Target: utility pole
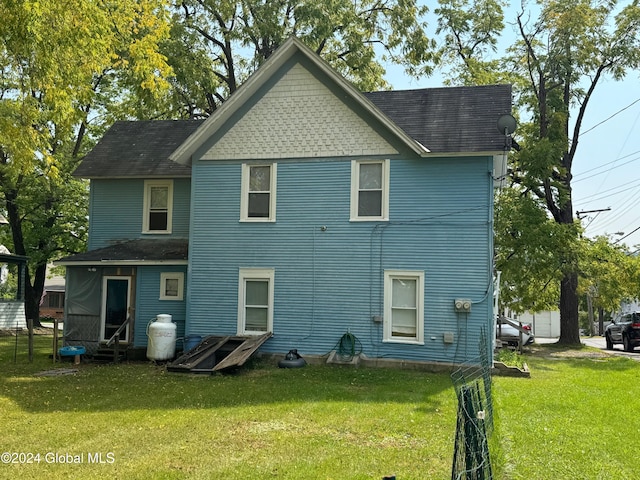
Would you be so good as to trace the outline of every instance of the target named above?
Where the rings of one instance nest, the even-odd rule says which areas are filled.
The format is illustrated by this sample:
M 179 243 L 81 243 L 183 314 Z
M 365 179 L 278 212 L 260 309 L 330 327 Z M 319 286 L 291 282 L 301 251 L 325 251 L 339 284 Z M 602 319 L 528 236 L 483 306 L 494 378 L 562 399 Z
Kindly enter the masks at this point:
M 599 213 L 607 211 L 610 211 L 611 209 L 609 206 L 608 208 L 602 209 L 588 210 L 580 211 L 576 211 L 576 216 L 580 221 L 586 214 L 593 213 Z

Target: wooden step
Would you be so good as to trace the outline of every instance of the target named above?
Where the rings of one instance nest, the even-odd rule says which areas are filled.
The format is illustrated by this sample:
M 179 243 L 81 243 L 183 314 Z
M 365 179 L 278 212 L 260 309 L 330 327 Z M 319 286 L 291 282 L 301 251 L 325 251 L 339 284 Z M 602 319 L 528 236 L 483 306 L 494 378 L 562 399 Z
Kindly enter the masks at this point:
M 117 363 L 127 359 L 127 354 L 125 348 L 120 349 L 118 357 L 114 359 L 114 348 L 110 347 L 100 347 L 91 357 L 92 361 L 102 363 Z

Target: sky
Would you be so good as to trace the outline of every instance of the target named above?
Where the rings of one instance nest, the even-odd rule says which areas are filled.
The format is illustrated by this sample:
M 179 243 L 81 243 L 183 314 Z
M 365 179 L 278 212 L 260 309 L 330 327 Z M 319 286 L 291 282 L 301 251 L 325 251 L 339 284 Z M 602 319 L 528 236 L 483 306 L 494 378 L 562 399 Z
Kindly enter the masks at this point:
M 606 234 L 612 241 L 627 245 L 632 251 L 640 247 L 640 71 L 629 72 L 624 81 L 616 82 L 609 77 L 600 81 L 590 101 L 583 123 L 573 167 L 573 200 L 574 212 L 579 212 L 586 236 L 591 238 Z M 400 68 L 387 66 L 387 81 L 397 90 L 443 86 L 443 76 L 437 73 L 430 77 L 417 80 L 408 77 Z M 503 42 L 515 38 L 510 32 L 512 27 L 506 26 Z M 435 28 L 435 20 L 430 18 L 430 25 Z M 578 112 L 573 112 L 574 119 Z

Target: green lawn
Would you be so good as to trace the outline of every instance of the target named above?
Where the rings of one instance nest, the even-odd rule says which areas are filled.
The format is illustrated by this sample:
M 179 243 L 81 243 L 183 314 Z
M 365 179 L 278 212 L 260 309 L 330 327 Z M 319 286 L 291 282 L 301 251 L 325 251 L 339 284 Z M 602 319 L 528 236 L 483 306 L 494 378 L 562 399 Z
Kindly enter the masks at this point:
M 450 479 L 457 404 L 449 375 L 411 371 L 310 365 L 302 369 L 279 369 L 267 362 L 255 362 L 234 374 L 203 376 L 168 372 L 148 362 L 116 365 L 80 365 L 75 375 L 35 376 L 37 372 L 74 365 L 50 363 L 50 337 L 37 337 L 34 363 L 27 362 L 26 337 L 19 337 L 17 360 L 14 364 L 15 337 L 0 337 L 0 451 L 40 454 L 39 463 L 0 465 L 0 478 L 98 478 L 165 479 L 198 478 L 235 479 L 378 479 L 395 474 L 398 480 Z M 569 478 L 632 478 L 637 475 L 634 446 L 640 433 L 640 420 L 632 408 L 639 398 L 637 382 L 640 364 L 624 359 L 579 358 L 563 357 L 563 352 L 548 348 L 542 353 L 525 358 L 532 371 L 531 379 L 494 378 L 496 429 L 492 443 L 496 478 L 548 479 Z M 61 463 L 68 458 L 82 463 Z

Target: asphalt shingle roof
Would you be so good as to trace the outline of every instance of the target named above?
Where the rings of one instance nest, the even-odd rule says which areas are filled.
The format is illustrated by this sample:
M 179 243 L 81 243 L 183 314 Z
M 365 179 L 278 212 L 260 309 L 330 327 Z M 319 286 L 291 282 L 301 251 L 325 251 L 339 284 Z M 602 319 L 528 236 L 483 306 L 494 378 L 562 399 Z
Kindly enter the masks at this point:
M 468 153 L 498 151 L 504 150 L 505 138 L 497 129 L 497 121 L 502 115 L 512 113 L 511 85 L 490 85 L 486 86 L 449 87 L 408 90 L 371 92 L 363 94 L 388 117 L 409 135 L 426 147 L 433 153 Z
M 106 247 L 66 257 L 60 260 L 60 263 L 77 262 L 98 262 L 121 261 L 142 262 L 146 261 L 150 262 L 157 261 L 186 261 L 188 258 L 188 240 L 184 239 L 137 239 L 119 243 Z
M 363 93 L 375 106 L 411 137 L 430 150 L 432 154 L 493 152 L 504 150 L 505 136 L 497 131 L 497 121 L 500 116 L 511 112 L 511 85 L 491 85 L 468 87 L 449 87 Z M 74 175 L 81 178 L 188 177 L 191 173 L 191 168 L 169 160 L 169 156 L 202 124 L 203 120 L 158 120 L 154 121 L 120 121 L 115 123 L 93 149 L 84 158 Z
M 86 155 L 74 173 L 77 177 L 85 178 L 106 177 L 110 178 L 139 177 L 149 178 L 158 177 L 190 177 L 191 168 L 169 160 L 169 155 L 200 126 L 203 120 L 150 120 L 148 121 L 121 121 L 115 122 L 93 149 Z

